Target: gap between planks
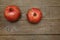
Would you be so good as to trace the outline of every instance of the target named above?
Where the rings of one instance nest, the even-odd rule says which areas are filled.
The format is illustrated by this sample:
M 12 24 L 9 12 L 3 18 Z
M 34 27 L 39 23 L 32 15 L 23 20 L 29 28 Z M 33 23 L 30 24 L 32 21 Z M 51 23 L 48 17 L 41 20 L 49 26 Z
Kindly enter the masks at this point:
M 0 36 L 34 36 L 37 35 L 35 36 L 44 35 L 56 35 L 60 36 L 60 34 L 0 34 Z

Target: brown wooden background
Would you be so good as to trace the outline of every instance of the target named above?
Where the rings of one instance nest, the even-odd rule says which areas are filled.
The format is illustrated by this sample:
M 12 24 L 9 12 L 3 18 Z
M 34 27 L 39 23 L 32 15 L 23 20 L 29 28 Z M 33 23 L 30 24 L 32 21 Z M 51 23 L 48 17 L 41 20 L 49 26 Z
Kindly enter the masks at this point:
M 60 40 L 60 0 L 0 0 L 0 40 Z M 9 22 L 5 19 L 3 13 L 4 15 L 4 10 L 6 6 L 8 6 L 9 5 L 15 5 L 19 7 L 20 8 L 22 13 L 21 12 L 21 16 L 22 14 L 21 19 L 18 19 L 20 20 L 14 23 L 11 23 Z M 40 20 L 39 24 L 31 24 L 27 21 L 26 14 L 28 10 L 29 9 L 34 7 L 39 8 L 42 12 L 43 13 L 43 17 L 41 21 Z

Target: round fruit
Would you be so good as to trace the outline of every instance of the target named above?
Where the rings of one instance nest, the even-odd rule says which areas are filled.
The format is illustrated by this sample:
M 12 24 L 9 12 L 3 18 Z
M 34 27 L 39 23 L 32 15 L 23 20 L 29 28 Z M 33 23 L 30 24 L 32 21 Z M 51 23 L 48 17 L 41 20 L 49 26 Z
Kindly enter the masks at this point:
M 21 11 L 20 10 L 17 6 L 11 5 L 6 7 L 4 15 L 7 20 L 11 22 L 14 22 L 18 20 L 21 14 Z
M 42 16 L 42 12 L 37 8 L 33 8 L 29 10 L 28 9 L 27 18 L 30 23 L 39 23 L 40 19 L 41 21 Z

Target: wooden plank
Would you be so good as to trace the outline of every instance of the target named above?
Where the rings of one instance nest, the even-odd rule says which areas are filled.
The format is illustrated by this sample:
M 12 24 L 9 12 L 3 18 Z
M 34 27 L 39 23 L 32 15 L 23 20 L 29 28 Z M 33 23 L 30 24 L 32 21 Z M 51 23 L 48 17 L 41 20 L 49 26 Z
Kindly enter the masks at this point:
M 54 35 L 47 35 L 49 36 L 45 35 L 42 35 L 38 36 L 33 36 L 33 39 L 31 40 L 60 40 L 60 36 L 56 35 L 52 36 Z
M 13 1 L 9 0 L 0 0 L 0 6 L 3 5 L 3 6 L 8 5 L 13 5 L 26 6 L 38 6 L 36 5 L 45 6 L 60 6 L 60 0 L 26 0 L 28 1 L 22 0 L 11 0 Z
M 18 34 L 60 34 L 60 26 L 59 28 L 60 24 L 60 20 L 55 20 L 57 19 L 52 20 L 48 19 L 49 20 L 42 20 L 39 24 L 33 25 L 35 24 L 31 24 L 26 21 L 19 21 L 16 23 L 10 23 L 6 21 L 7 22 L 2 22 L 1 27 L 2 25 L 1 29 L 2 28 L 0 31 L 0 34 L 11 34 L 9 33 L 13 34 L 11 33 Z M 28 23 L 28 24 L 27 25 L 27 23 Z
M 32 40 L 32 37 L 30 36 L 0 36 L 0 40 Z
M 60 19 L 60 7 L 47 7 L 41 6 L 43 7 L 38 6 L 37 8 L 38 8 L 42 11 L 43 15 L 43 19 Z M 31 6 L 29 7 L 24 6 L 26 7 L 22 7 L 18 6 L 21 10 L 22 13 L 21 14 L 23 18 L 20 19 L 23 20 L 25 19 L 26 21 L 26 16 L 28 9 L 33 8 Z M 4 16 L 3 13 L 4 15 L 4 10 L 6 6 L 0 6 L 0 10 L 1 8 L 0 12 L 1 13 L 0 16 L 1 17 L 5 18 L 2 16 Z
M 60 40 L 60 36 L 56 35 L 52 36 L 54 35 L 42 35 L 38 36 L 37 35 L 33 36 L 0 36 L 0 40 Z

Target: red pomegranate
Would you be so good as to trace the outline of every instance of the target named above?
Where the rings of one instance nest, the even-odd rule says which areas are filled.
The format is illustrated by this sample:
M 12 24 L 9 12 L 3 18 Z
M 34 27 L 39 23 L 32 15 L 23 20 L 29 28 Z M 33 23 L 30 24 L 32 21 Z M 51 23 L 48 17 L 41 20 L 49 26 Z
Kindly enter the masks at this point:
M 7 6 L 5 10 L 4 15 L 7 20 L 11 22 L 14 22 L 18 20 L 21 14 L 21 11 L 20 10 L 17 6 L 13 5 L 9 5 L 11 6 Z
M 39 23 L 40 19 L 41 21 L 42 16 L 42 12 L 37 8 L 33 8 L 29 10 L 28 9 L 27 18 L 30 23 Z

